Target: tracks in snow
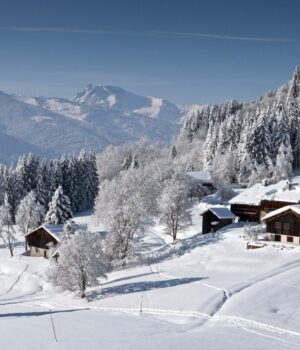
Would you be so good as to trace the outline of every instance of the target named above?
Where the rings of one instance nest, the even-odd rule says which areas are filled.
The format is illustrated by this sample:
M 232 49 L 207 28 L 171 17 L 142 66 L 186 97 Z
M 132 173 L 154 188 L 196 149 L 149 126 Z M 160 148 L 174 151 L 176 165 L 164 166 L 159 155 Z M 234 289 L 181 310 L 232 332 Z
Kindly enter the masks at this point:
M 5 293 L 0 296 L 3 296 L 9 294 L 14 288 L 18 283 L 23 275 L 27 270 L 29 266 L 29 264 L 26 264 L 26 266 L 24 270 L 18 275 L 17 279 L 16 279 Z

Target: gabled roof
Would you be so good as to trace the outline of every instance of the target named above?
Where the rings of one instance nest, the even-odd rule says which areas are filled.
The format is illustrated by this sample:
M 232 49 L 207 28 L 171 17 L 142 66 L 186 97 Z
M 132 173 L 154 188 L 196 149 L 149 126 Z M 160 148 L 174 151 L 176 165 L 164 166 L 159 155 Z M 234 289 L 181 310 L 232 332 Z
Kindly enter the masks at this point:
M 262 220 L 266 220 L 272 217 L 274 217 L 280 214 L 290 210 L 294 212 L 299 215 L 300 215 L 300 204 L 296 204 L 298 205 L 289 205 L 273 211 L 264 216 Z
M 27 236 L 42 228 L 46 230 L 57 242 L 61 243 L 61 237 L 63 233 L 63 231 L 64 225 L 56 225 L 44 224 L 39 227 L 26 234 L 25 236 Z
M 213 183 L 212 177 L 210 171 L 206 170 L 201 170 L 203 171 L 193 171 L 187 172 L 187 175 L 192 178 L 192 180 L 204 183 Z
M 229 201 L 230 205 L 231 204 L 260 205 L 262 200 L 277 201 L 285 202 L 290 203 L 300 203 L 300 187 L 296 185 L 290 190 L 288 188 L 288 183 L 285 179 L 275 184 L 267 186 L 260 184 L 256 184 L 250 188 L 246 189 L 236 196 Z
M 205 212 L 210 211 L 214 214 L 214 215 L 218 217 L 218 219 L 235 219 L 236 217 L 228 208 L 224 207 L 214 207 L 210 208 Z

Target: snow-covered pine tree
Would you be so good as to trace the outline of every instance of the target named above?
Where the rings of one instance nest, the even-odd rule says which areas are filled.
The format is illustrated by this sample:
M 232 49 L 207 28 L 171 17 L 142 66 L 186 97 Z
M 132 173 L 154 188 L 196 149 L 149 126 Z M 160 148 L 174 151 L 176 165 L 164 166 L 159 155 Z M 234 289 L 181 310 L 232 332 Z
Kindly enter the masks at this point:
M 300 73 L 297 66 L 294 72 L 293 77 L 290 83 L 289 90 L 287 95 L 286 108 L 287 115 L 289 127 L 290 139 L 294 159 L 293 164 L 294 168 L 298 168 L 300 165 L 300 113 L 298 101 L 299 93 L 299 88 L 300 78 L 299 80 Z
M 171 149 L 170 155 L 171 159 L 174 159 L 177 155 L 177 150 L 175 145 L 173 145 Z
M 5 200 L 9 205 L 10 206 L 11 214 L 13 222 L 15 222 L 15 219 L 16 209 L 22 197 L 23 192 L 22 191 L 22 184 L 20 180 L 19 173 L 12 167 L 8 168 L 10 169 L 6 168 L 5 175 Z
M 132 161 L 132 156 L 133 155 L 129 154 L 125 156 L 123 163 L 121 167 L 122 170 L 127 170 L 131 167 Z
M 26 158 L 26 167 L 27 179 L 27 183 L 25 187 L 27 193 L 28 193 L 34 189 L 36 187 L 37 173 L 39 162 L 39 161 L 36 157 L 35 159 L 34 155 L 31 153 L 30 152 Z
M 59 186 L 55 192 L 50 203 L 49 204 L 49 209 L 47 213 L 45 218 L 45 222 L 49 223 L 54 225 L 63 224 L 73 216 L 71 208 L 71 204 L 69 199 L 65 194 L 64 196 L 63 190 L 61 186 Z
M 35 192 L 37 201 L 43 206 L 45 210 L 48 210 L 48 206 L 50 193 L 49 182 L 49 171 L 46 160 L 44 159 L 39 165 L 37 172 L 37 176 Z
M 276 160 L 276 164 L 274 172 L 274 181 L 278 181 L 282 179 L 290 179 L 292 176 L 292 167 L 293 159 L 292 150 L 290 146 L 286 146 L 282 143 L 279 148 L 278 154 Z
M 74 213 L 78 212 L 80 208 L 80 204 L 83 196 L 82 189 L 81 174 L 80 176 L 81 171 L 79 162 L 75 156 L 71 156 L 70 158 L 69 156 L 68 166 L 66 170 L 67 176 L 64 181 L 64 185 L 66 189 L 66 193 L 70 200 L 72 211 Z
M 99 188 L 99 178 L 97 169 L 96 156 L 94 151 L 90 151 L 88 154 L 86 165 L 86 187 L 85 191 L 86 195 L 86 209 L 91 209 L 93 208 L 95 204 L 95 200 L 98 194 Z
M 218 125 L 213 125 L 215 124 L 211 123 L 210 124 L 208 131 L 206 140 L 203 147 L 204 149 L 204 161 L 205 167 L 209 167 L 211 165 L 216 152 L 219 138 L 219 134 Z
M 4 204 L 5 194 L 5 184 L 6 180 L 5 179 L 6 167 L 4 165 L 0 164 L 0 206 Z
M 276 110 L 277 128 L 275 136 L 274 145 L 277 154 L 279 150 L 279 147 L 283 144 L 285 148 L 287 148 L 291 147 L 289 131 L 288 123 L 288 119 L 283 106 L 282 104 L 278 104 Z
M 131 166 L 132 169 L 138 169 L 139 167 L 139 163 L 137 155 L 135 154 L 133 157 L 132 163 Z
M 252 159 L 259 165 L 267 165 L 267 160 L 270 156 L 270 148 L 271 144 L 270 137 L 268 121 L 267 116 L 265 110 L 262 110 L 257 113 L 257 120 L 253 127 L 250 138 L 250 143 L 248 147 L 248 151 L 251 159 Z
M 63 176 L 61 167 L 59 159 L 54 159 L 50 164 L 50 191 L 52 196 L 53 194 L 59 186 L 63 186 Z

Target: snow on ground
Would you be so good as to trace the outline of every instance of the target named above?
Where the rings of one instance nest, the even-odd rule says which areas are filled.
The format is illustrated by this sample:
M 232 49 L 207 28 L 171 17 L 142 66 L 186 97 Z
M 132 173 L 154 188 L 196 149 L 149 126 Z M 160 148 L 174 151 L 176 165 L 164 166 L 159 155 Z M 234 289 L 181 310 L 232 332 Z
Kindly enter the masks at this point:
M 172 243 L 162 232 L 162 227 L 158 224 L 147 231 L 144 238 L 137 237 L 143 258 L 139 265 L 111 273 L 101 286 L 89 289 L 86 300 L 82 300 L 72 293 L 62 291 L 54 287 L 48 282 L 46 273 L 48 260 L 19 255 L 25 250 L 20 236 L 15 257 L 10 259 L 8 249 L 0 244 L 0 349 L 50 349 L 142 349 L 246 349 L 299 349 L 300 343 L 300 248 L 283 249 L 279 246 L 269 246 L 255 250 L 247 250 L 243 236 L 243 224 L 234 224 L 215 234 L 201 235 L 201 218 L 199 214 L 207 208 L 208 204 L 201 203 L 192 207 L 193 225 L 181 233 L 179 242 Z M 77 216 L 76 222 L 88 225 L 93 232 L 98 229 L 97 220 L 88 212 Z

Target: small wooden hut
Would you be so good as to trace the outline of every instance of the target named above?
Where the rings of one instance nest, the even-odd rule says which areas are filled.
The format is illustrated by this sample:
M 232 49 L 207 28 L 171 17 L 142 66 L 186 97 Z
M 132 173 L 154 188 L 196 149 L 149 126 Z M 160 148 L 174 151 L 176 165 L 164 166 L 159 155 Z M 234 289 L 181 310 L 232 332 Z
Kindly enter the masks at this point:
M 51 246 L 58 247 L 61 242 L 61 238 L 63 231 L 63 225 L 53 225 L 45 224 L 28 233 L 25 237 L 28 243 L 30 256 L 49 258 L 49 249 Z
M 220 229 L 227 225 L 232 224 L 236 218 L 236 217 L 228 208 L 222 207 L 215 207 L 209 209 L 203 213 L 201 214 L 203 219 L 202 224 L 202 232 L 203 234 L 211 232 L 215 232 Z

